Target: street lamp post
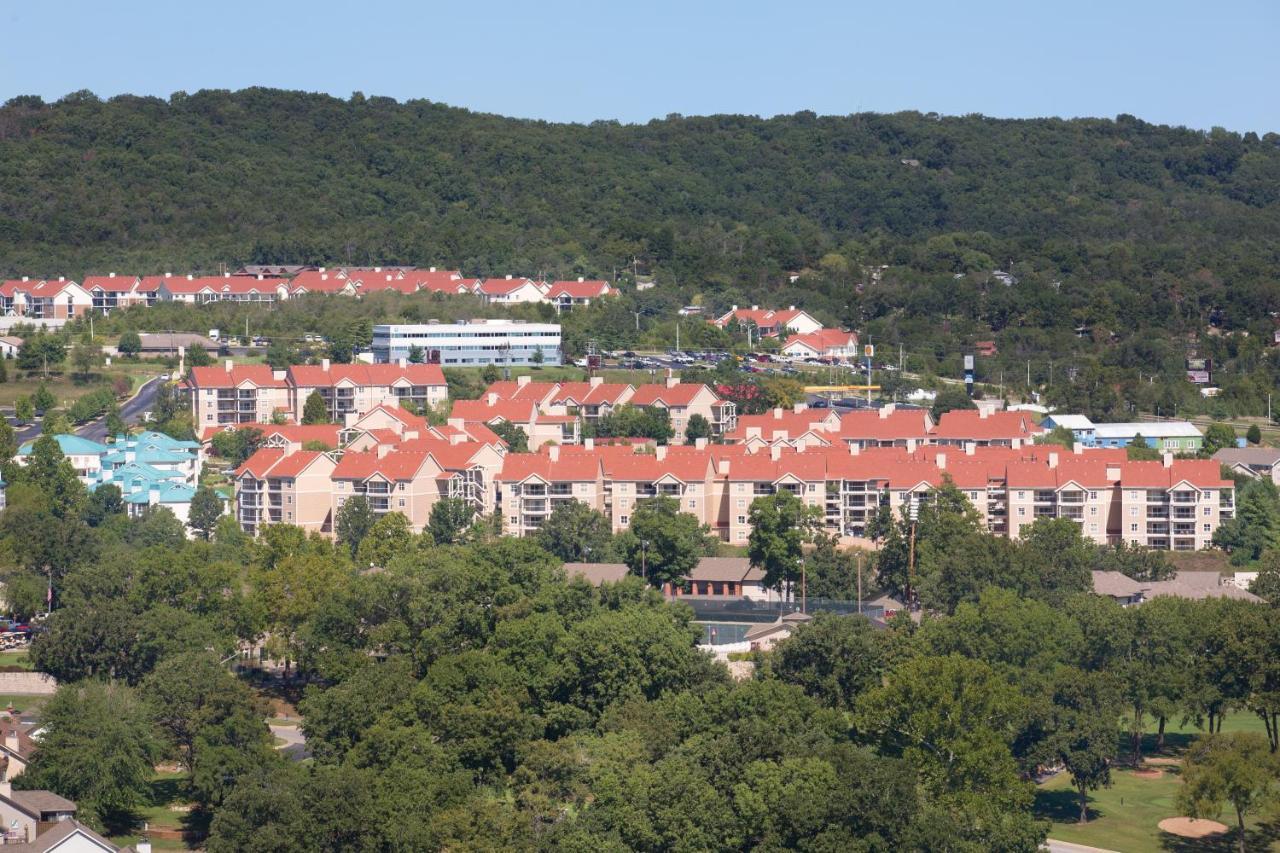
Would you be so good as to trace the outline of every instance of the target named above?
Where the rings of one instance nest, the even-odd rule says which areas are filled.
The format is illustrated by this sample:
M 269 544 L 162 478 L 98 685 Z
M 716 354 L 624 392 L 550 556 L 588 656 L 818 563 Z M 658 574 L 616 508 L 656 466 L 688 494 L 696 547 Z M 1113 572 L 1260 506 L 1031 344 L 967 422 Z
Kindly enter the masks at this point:
M 907 600 L 906 604 L 909 609 L 913 609 L 913 600 L 914 596 L 913 579 L 916 533 L 919 510 L 919 504 L 918 497 L 913 493 L 910 500 L 909 507 L 910 534 L 909 543 L 909 557 L 906 596 Z

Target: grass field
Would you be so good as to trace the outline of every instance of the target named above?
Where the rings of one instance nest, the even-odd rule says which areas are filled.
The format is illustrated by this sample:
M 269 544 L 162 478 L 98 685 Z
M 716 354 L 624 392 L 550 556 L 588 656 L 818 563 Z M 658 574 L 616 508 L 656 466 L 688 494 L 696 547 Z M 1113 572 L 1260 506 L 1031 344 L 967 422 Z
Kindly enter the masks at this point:
M 20 712 L 38 712 L 51 697 L 46 695 L 0 694 L 0 710 L 11 706 Z
M 19 667 L 23 669 L 30 669 L 29 657 L 29 653 L 26 649 L 18 651 L 10 651 L 0 652 L 0 667 Z
M 1234 835 L 1229 832 L 1219 837 L 1194 840 L 1180 838 L 1160 831 L 1157 824 L 1163 819 L 1180 815 L 1176 801 L 1180 783 L 1177 767 L 1166 767 L 1161 778 L 1144 778 L 1127 769 L 1113 771 L 1113 786 L 1092 792 L 1089 797 L 1090 823 L 1078 824 L 1079 803 L 1068 774 L 1062 773 L 1038 787 L 1036 798 L 1036 814 L 1053 822 L 1049 835 L 1054 839 L 1128 853 L 1154 853 L 1158 851 L 1234 851 Z M 1247 821 L 1249 850 L 1280 851 L 1280 825 L 1273 814 Z M 1167 726 L 1162 757 L 1178 757 L 1200 731 L 1193 725 L 1182 726 L 1172 722 Z M 1235 713 L 1224 719 L 1222 731 L 1264 731 L 1261 720 L 1253 714 Z M 1155 726 L 1153 720 L 1144 739 L 1144 756 L 1154 756 Z M 1226 814 L 1218 820 L 1231 826 L 1233 815 Z
M 33 394 L 43 382 L 58 402 L 59 407 L 64 407 L 80 397 L 91 392 L 110 385 L 110 377 L 120 374 L 130 377 L 134 391 L 146 381 L 166 371 L 165 367 L 157 362 L 142 361 L 138 362 L 118 361 L 109 366 L 102 365 L 96 368 L 87 381 L 71 377 L 68 372 L 51 373 L 47 379 L 37 374 L 28 375 L 24 371 L 19 379 L 19 372 L 10 360 L 7 364 L 9 380 L 0 384 L 0 408 L 11 410 L 17 398 Z
M 138 840 L 142 832 L 142 823 L 146 824 L 154 850 L 187 850 L 189 846 L 177 835 L 192 830 L 199 836 L 208 828 L 198 824 L 200 816 L 191 812 L 182 794 L 187 774 L 176 772 L 158 772 L 152 782 L 150 802 L 136 813 L 138 825 L 108 837 L 119 846 L 131 845 Z

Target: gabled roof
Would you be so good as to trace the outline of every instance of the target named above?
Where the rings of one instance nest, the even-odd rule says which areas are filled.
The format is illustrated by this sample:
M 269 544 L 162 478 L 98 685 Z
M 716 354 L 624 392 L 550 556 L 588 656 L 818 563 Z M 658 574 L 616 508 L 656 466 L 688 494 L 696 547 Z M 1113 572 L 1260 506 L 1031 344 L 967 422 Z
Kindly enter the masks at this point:
M 492 423 L 497 420 L 503 420 L 515 424 L 527 424 L 533 422 L 537 417 L 535 404 L 527 401 L 500 399 L 491 404 L 486 400 L 454 400 L 450 414 L 450 418 L 456 418 L 471 422 Z
M 345 381 L 364 387 L 390 387 L 402 381 L 415 386 L 443 386 L 447 384 L 440 366 L 435 364 L 422 364 L 410 363 L 403 366 L 393 363 L 373 364 L 354 363 L 350 364 L 333 364 L 326 368 L 320 365 L 295 365 L 288 368 L 287 376 L 294 385 L 309 387 L 329 387 Z
M 552 283 L 545 295 L 547 299 L 557 299 L 563 297 L 574 299 L 582 299 L 597 298 L 609 295 L 614 292 L 606 280 L 586 280 L 580 279 L 576 281 L 556 281 Z
M 300 272 L 290 281 L 290 292 L 304 291 L 310 293 L 336 293 L 355 288 L 346 278 L 336 271 L 324 270 L 326 271 L 306 271 Z
M 109 446 L 72 434 L 58 434 L 53 437 L 64 455 L 105 455 L 112 450 Z M 27 456 L 31 454 L 34 446 L 34 440 L 23 443 L 18 451 L 18 455 Z
M 285 379 L 276 377 L 271 367 L 267 365 L 233 365 L 229 371 L 223 366 L 192 367 L 188 375 L 188 381 L 191 386 L 197 388 L 235 388 L 246 382 L 258 387 L 273 388 L 287 388 Z
M 959 440 L 1010 440 L 1014 438 L 1029 439 L 1046 431 L 1036 424 L 1030 414 L 1025 412 L 996 411 L 985 415 L 977 410 L 957 410 L 944 411 L 932 434 L 935 438 Z
M 109 275 L 86 276 L 83 283 L 83 288 L 88 291 L 99 290 L 106 292 L 124 293 L 131 292 L 141 280 L 138 276 L 109 274 Z
M 490 384 L 481 396 L 481 400 L 491 394 L 495 394 L 499 399 L 529 401 L 536 403 L 542 403 L 545 399 L 553 398 L 560 387 L 560 383 L 533 381 L 521 383 L 515 380 L 499 380 Z
M 922 410 L 901 409 L 887 412 L 883 410 L 876 411 L 858 410 L 848 412 L 841 418 L 840 437 L 847 441 L 888 441 L 912 439 L 923 440 L 928 437 L 932 423 L 928 411 Z
M 538 290 L 537 284 L 529 278 L 490 278 L 481 283 L 477 288 L 479 293 L 490 296 L 511 294 L 526 286 L 531 286 Z
M 856 347 L 858 342 L 857 334 L 836 329 L 820 329 L 813 332 L 790 337 L 783 346 L 784 350 L 799 346 L 806 347 L 820 354 L 832 349 Z
M 637 386 L 633 395 L 628 401 L 629 405 L 648 406 L 660 403 L 668 407 L 690 405 L 705 388 L 713 397 L 719 397 L 705 384 L 680 382 L 668 387 L 665 383 L 648 383 Z
M 577 405 L 598 405 L 607 404 L 616 405 L 632 390 L 632 386 L 626 383 L 563 382 L 551 398 L 552 404 Z
M 377 452 L 349 452 L 343 455 L 331 474 L 331 479 L 365 480 L 378 475 L 390 481 L 404 481 L 413 480 L 429 461 L 429 454 L 422 451 L 406 451 L 394 450 L 380 457 Z
M 574 454 L 562 455 L 554 461 L 548 454 L 534 453 L 509 453 L 504 457 L 502 471 L 497 478 L 505 482 L 520 482 L 531 476 L 536 476 L 548 482 L 561 481 L 592 481 L 601 477 L 601 461 L 597 456 L 586 454 Z
M 269 470 L 285 456 L 285 450 L 280 448 L 260 448 L 235 470 L 233 477 L 237 479 L 246 474 L 250 475 L 257 479 L 265 478 Z
M 194 294 L 206 291 L 222 294 L 234 294 L 245 295 L 255 293 L 274 293 L 282 286 L 288 286 L 288 281 L 280 278 L 260 279 L 255 277 L 233 276 L 167 276 L 163 278 L 163 285 L 169 292 L 177 294 Z

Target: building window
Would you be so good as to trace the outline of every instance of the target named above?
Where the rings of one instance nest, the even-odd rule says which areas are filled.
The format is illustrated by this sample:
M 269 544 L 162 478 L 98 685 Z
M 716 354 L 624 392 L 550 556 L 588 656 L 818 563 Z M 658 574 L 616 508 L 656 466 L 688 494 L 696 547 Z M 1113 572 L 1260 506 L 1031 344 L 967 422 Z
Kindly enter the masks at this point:
M 1017 498 L 1020 500 L 1025 498 L 1025 492 L 1021 490 L 1020 490 L 1018 491 L 1017 492 Z
M 740 525 L 744 525 L 746 522 L 746 516 L 739 515 L 737 518 L 737 523 Z
M 1098 491 L 1089 491 L 1089 500 L 1098 500 Z
M 623 514 L 620 518 L 620 523 L 623 525 L 629 525 L 629 516 Z
M 1130 525 L 1130 529 L 1131 533 L 1135 533 L 1138 532 L 1138 524 L 1134 523 Z
M 1097 509 L 1099 509 L 1095 506 L 1091 506 L 1090 509 L 1090 515 L 1092 516 L 1096 516 L 1097 514 Z
M 1211 533 L 1211 525 L 1208 523 L 1204 523 L 1202 526 L 1204 533 Z
M 404 508 L 406 504 L 405 498 L 401 498 L 398 500 L 398 504 L 400 508 Z
M 1026 513 L 1026 507 L 1019 507 L 1017 513 L 1019 517 L 1024 517 Z
M 1096 534 L 1098 531 L 1098 523 L 1090 523 L 1090 532 Z
M 697 507 L 697 501 L 691 499 L 689 502 L 689 508 L 692 509 L 696 509 Z
M 1211 507 L 1205 506 L 1203 509 L 1203 515 L 1207 517 L 1211 515 Z

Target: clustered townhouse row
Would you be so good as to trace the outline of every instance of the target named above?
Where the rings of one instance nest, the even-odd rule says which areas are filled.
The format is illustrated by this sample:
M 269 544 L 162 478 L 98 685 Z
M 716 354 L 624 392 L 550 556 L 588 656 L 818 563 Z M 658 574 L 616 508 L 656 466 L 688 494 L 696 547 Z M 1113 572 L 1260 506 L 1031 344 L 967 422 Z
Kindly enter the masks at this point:
M 545 302 L 561 308 L 588 305 L 593 300 L 616 294 L 616 290 L 603 280 L 539 281 L 521 277 L 468 279 L 455 270 L 374 267 L 369 269 L 303 270 L 289 278 L 238 274 L 211 276 L 162 274 L 143 276 L 110 274 L 86 276 L 82 284 L 65 277 L 43 279 L 26 276 L 0 283 L 0 314 L 38 319 L 68 319 L 94 311 L 107 314 L 118 308 L 152 305 L 163 300 L 201 304 L 221 301 L 273 303 L 313 293 L 356 296 L 383 291 L 439 293 L 449 295 L 473 294 L 485 301 L 500 304 Z
M 948 411 L 936 425 L 925 411 L 888 408 L 843 415 L 800 407 L 757 415 L 725 415 L 724 404 L 710 388 L 672 382 L 619 389 L 604 383 L 540 383 L 524 381 L 494 383 L 478 401 L 456 401 L 446 427 L 434 427 L 395 406 L 379 404 L 365 414 L 347 413 L 343 427 L 333 427 L 335 452 L 303 452 L 304 439 L 286 434 L 307 427 L 273 427 L 267 445 L 237 471 L 237 515 L 247 531 L 282 521 L 332 536 L 337 511 L 353 494 L 367 497 L 375 513 L 402 511 L 417 530 L 424 526 L 435 503 L 445 497 L 464 497 L 481 513 L 498 513 L 507 535 L 528 536 L 563 502 L 580 501 L 606 514 L 616 532 L 627 528 L 638 501 L 658 495 L 670 496 L 725 541 L 740 544 L 748 539 L 750 504 L 758 497 L 787 490 L 819 510 L 828 531 L 844 536 L 863 537 L 869 518 L 884 505 L 897 513 L 913 499 L 927 501 L 946 482 L 961 490 L 991 532 L 1015 538 L 1038 518 L 1068 518 L 1079 524 L 1084 537 L 1100 543 L 1121 541 L 1158 549 L 1193 550 L 1208 547 L 1219 524 L 1234 515 L 1233 483 L 1221 478 L 1218 463 L 1202 460 L 1129 461 L 1124 450 L 1034 445 L 1039 429 L 1024 412 Z M 707 406 L 709 421 L 719 403 L 720 444 L 656 446 L 640 439 L 605 443 L 565 433 L 564 426 L 608 413 L 623 397 L 633 404 L 669 406 L 681 400 L 685 423 L 692 407 Z M 516 422 L 540 437 L 532 453 L 511 453 L 490 428 L 501 421 Z

